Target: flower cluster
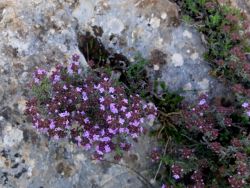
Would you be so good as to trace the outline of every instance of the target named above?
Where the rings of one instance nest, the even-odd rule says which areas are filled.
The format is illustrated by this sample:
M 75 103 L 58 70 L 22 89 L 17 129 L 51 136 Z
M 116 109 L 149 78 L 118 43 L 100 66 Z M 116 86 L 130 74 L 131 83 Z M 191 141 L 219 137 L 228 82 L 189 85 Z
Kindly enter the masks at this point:
M 39 69 L 34 73 L 33 87 L 41 87 L 42 80 L 46 78 L 50 80 L 51 88 L 46 99 L 41 101 L 36 97 L 28 100 L 26 113 L 32 118 L 33 126 L 39 131 L 46 134 L 50 137 L 56 140 L 67 137 L 79 146 L 81 146 L 86 150 L 93 150 L 95 158 L 102 159 L 105 154 L 115 151 L 119 155 L 114 157 L 119 159 L 121 152 L 129 149 L 131 145 L 130 140 L 132 139 L 136 140 L 145 130 L 143 126 L 144 121 L 154 120 L 157 114 L 156 107 L 151 103 L 144 103 L 138 95 L 133 95 L 127 96 L 123 86 L 115 83 L 107 73 L 94 73 L 90 74 L 85 77 L 82 76 L 82 70 L 79 64 L 79 56 L 75 55 L 71 58 L 73 62 L 66 68 L 59 64 L 50 76 L 45 70 Z
M 250 106 L 248 102 L 244 102 L 242 105 L 242 107 L 243 107 L 245 111 L 247 116 L 250 117 Z
M 169 146 L 166 151 L 164 156 L 160 156 L 156 155 L 156 151 L 153 151 L 152 159 L 156 157 L 161 159 L 165 159 L 161 161 L 166 164 L 165 174 L 169 174 L 168 178 L 172 178 L 173 183 L 169 184 L 174 186 L 181 185 L 185 185 L 185 187 L 219 187 L 222 185 L 227 185 L 233 187 L 243 187 L 249 183 L 250 174 L 249 165 L 250 167 L 249 156 L 250 139 L 249 134 L 249 117 L 248 113 L 250 110 L 249 103 L 235 100 L 235 105 L 229 102 L 225 102 L 225 99 L 217 99 L 213 101 L 209 100 L 207 95 L 201 95 L 195 105 L 188 105 L 183 103 L 181 111 L 182 119 L 181 121 L 173 117 L 172 120 L 175 121 L 176 136 L 173 130 L 170 131 L 175 140 L 173 142 L 168 141 Z M 162 183 L 166 183 L 166 179 L 162 179 Z M 215 176 L 217 180 L 213 180 Z M 157 151 L 161 154 L 163 152 Z
M 197 141 L 212 151 L 211 156 L 215 155 L 222 160 L 227 160 L 223 163 L 232 165 L 229 170 L 227 166 L 219 165 L 215 167 L 212 167 L 216 169 L 214 173 L 219 172 L 221 177 L 227 177 L 227 173 L 232 175 L 226 181 L 233 187 L 243 187 L 246 183 L 246 179 L 249 178 L 250 172 L 247 168 L 249 165 L 248 159 L 245 152 L 250 142 L 243 124 L 239 120 L 244 117 L 244 110 L 247 118 L 250 116 L 250 110 L 248 102 L 243 102 L 240 108 L 238 104 L 226 106 L 216 100 L 212 106 L 206 95 L 202 95 L 198 101 L 195 107 L 184 108 L 183 111 L 185 126 L 190 133 L 190 138 Z M 207 164 L 205 164 L 198 162 L 200 164 L 195 168 L 197 169 L 190 178 L 195 180 L 195 185 L 199 187 L 203 187 L 205 186 L 202 173 L 202 170 L 210 168 L 206 165 L 214 160 L 205 155 L 206 157 Z M 194 153 L 193 158 L 197 158 L 200 162 L 199 156 L 197 154 L 198 150 L 193 147 Z M 184 159 L 187 152 L 183 149 L 183 153 Z M 223 159 L 224 154 L 229 158 Z M 238 135 L 234 133 L 238 131 Z M 215 161 L 213 162 L 217 163 L 219 162 Z M 212 168 L 209 170 L 213 171 Z

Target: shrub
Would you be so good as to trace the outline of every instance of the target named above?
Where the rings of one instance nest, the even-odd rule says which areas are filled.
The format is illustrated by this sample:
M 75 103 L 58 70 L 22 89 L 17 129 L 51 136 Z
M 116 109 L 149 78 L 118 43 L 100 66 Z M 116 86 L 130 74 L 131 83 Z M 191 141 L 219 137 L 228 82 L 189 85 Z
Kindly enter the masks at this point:
M 235 83 L 245 83 L 249 88 L 250 84 L 250 65 L 247 60 L 247 56 L 250 52 L 250 47 L 249 43 L 250 35 L 250 27 L 249 20 L 247 20 L 246 15 L 239 10 L 226 5 L 222 6 L 214 0 L 176 0 L 181 7 L 185 20 L 193 20 L 193 23 L 198 27 L 199 31 L 203 33 L 205 41 L 207 47 L 207 51 L 204 55 L 206 60 L 208 60 L 214 68 L 213 74 L 219 76 L 223 76 L 231 81 Z
M 122 157 L 122 151 L 130 149 L 131 143 L 131 139 L 136 140 L 145 130 L 142 125 L 145 121 L 154 120 L 156 113 L 156 107 L 151 103 L 145 104 L 137 94 L 127 96 L 123 86 L 114 80 L 111 76 L 104 72 L 90 72 L 87 76 L 83 76 L 82 71 L 79 65 L 79 56 L 75 55 L 72 57 L 73 63 L 66 67 L 59 64 L 50 76 L 44 69 L 37 69 L 33 75 L 32 89 L 33 87 L 34 97 L 27 102 L 27 108 L 26 113 L 32 120 L 34 128 L 43 133 L 56 140 L 67 137 L 66 138 L 87 150 L 93 151 L 95 158 L 102 159 L 106 153 L 115 152 L 115 159 Z
M 218 187 L 229 186 L 237 188 L 247 187 L 250 181 L 250 173 L 249 168 L 250 164 L 249 149 L 250 145 L 249 134 L 249 124 L 250 108 L 248 102 L 244 102 L 242 105 L 236 104 L 226 104 L 219 100 L 214 103 L 210 103 L 204 94 L 199 100 L 195 106 L 185 105 L 182 110 L 182 118 L 176 118 L 172 117 L 176 123 L 174 128 L 177 129 L 178 135 L 172 135 L 165 131 L 169 128 L 161 132 L 161 139 L 165 144 L 168 143 L 166 150 L 161 152 L 162 156 L 157 158 L 163 162 L 165 171 L 162 175 L 162 180 L 168 183 L 166 185 L 173 185 L 183 187 L 187 186 L 206 187 Z M 170 137 L 173 140 L 169 141 Z M 157 156 L 155 154 L 151 156 Z

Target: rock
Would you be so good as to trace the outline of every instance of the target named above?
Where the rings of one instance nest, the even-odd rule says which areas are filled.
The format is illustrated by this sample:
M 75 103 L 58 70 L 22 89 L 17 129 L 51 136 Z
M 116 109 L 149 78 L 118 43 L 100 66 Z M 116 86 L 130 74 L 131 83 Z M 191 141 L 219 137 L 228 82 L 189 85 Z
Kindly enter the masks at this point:
M 0 103 L 2 101 L 4 94 L 4 88 L 3 90 L 2 86 L 0 86 Z
M 22 130 L 16 128 L 12 128 L 12 126 L 11 125 L 7 125 L 4 130 L 3 145 L 6 147 L 11 147 L 16 145 L 20 143 L 23 139 L 23 131 L 20 131 Z
M 172 62 L 175 67 L 178 67 L 183 65 L 184 61 L 182 55 L 178 53 L 174 53 L 172 57 Z
M 108 33 L 109 35 L 114 34 L 121 34 L 121 33 L 124 29 L 124 25 L 121 20 L 120 20 L 116 18 L 113 18 L 109 20 L 108 23 L 105 23 L 106 26 L 104 27 L 105 29 L 104 31 Z
M 205 78 L 203 79 L 197 83 L 201 89 L 202 90 L 208 90 L 209 88 L 209 80 Z
M 192 37 L 192 33 L 186 30 L 183 32 L 183 36 L 188 38 L 191 39 Z

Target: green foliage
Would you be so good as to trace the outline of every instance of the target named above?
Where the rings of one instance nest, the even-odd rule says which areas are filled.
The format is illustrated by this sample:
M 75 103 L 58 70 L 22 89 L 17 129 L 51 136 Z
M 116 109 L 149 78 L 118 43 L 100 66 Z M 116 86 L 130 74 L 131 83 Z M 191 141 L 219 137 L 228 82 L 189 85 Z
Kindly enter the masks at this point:
M 136 62 L 130 65 L 127 70 L 126 72 L 128 77 L 131 79 L 133 79 L 140 78 L 142 75 L 142 73 L 145 69 L 145 67 L 149 62 L 145 59 L 139 54 L 135 57 L 135 60 Z
M 154 93 L 158 95 L 154 95 L 152 98 L 152 100 L 158 107 L 158 109 L 165 113 L 168 113 L 178 111 L 179 108 L 181 103 L 184 98 L 176 93 L 172 92 L 170 92 L 164 82 L 155 81 L 154 84 Z M 160 94 L 157 94 L 158 92 Z
M 249 74 L 243 69 L 243 65 L 247 63 L 244 58 L 244 54 L 249 53 L 250 49 L 249 41 L 247 42 L 248 37 L 246 31 L 243 26 L 246 21 L 243 14 L 238 9 L 227 6 L 221 6 L 214 0 L 177 0 L 177 2 L 181 7 L 183 13 L 183 17 L 185 22 L 190 22 L 191 19 L 193 23 L 205 37 L 207 47 L 207 51 L 204 55 L 205 59 L 211 63 L 215 69 L 214 74 L 217 76 L 224 76 L 225 78 L 235 82 L 239 82 L 250 83 L 250 78 Z M 237 52 L 233 53 L 232 50 L 234 47 L 238 48 Z M 223 64 L 218 64 L 217 61 L 223 61 Z
M 41 102 L 46 101 L 50 96 L 52 87 L 51 86 L 51 82 L 48 78 L 44 78 L 39 85 L 34 85 L 32 86 L 32 90 L 36 98 Z
M 129 65 L 122 75 L 121 81 L 127 85 L 127 91 L 130 93 L 136 93 L 143 97 L 144 98 L 149 95 L 149 89 L 150 91 L 149 84 L 149 80 L 148 80 L 146 68 L 149 63 L 149 61 L 145 59 L 139 54 L 136 56 L 135 57 L 135 62 Z

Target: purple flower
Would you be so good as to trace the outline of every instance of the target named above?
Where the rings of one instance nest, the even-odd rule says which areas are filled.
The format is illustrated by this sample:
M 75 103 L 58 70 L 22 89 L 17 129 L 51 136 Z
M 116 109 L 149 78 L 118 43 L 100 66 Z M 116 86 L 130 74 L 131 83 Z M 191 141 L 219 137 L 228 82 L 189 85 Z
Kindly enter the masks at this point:
M 109 116 L 108 114 L 107 119 L 108 122 L 112 120 L 112 118 L 110 114 Z
M 99 146 L 96 147 L 96 151 L 99 155 L 103 155 L 103 153 L 104 152 L 100 151 Z
M 125 112 L 127 108 L 128 107 L 122 106 L 121 109 L 122 112 Z
M 114 103 L 111 103 L 110 106 L 110 111 L 115 114 L 119 113 L 118 112 L 118 109 L 116 108 Z
M 66 85 L 64 85 L 63 88 L 65 90 L 67 90 L 68 89 Z
M 122 126 L 124 124 L 125 120 L 121 118 L 119 118 L 119 122 Z
M 79 92 L 83 91 L 82 90 L 82 88 L 76 87 L 76 91 Z
M 86 144 L 85 146 L 84 144 L 84 149 L 87 150 L 91 149 L 91 145 L 90 144 Z
M 105 147 L 104 148 L 106 153 L 112 152 L 111 151 L 111 149 L 109 145 L 105 145 Z
M 64 112 L 59 114 L 60 117 L 66 117 L 70 115 L 70 113 L 66 111 Z
M 125 132 L 125 128 L 119 128 L 119 133 L 124 133 Z
M 123 99 L 123 102 L 128 104 L 128 99 Z
M 100 109 L 103 111 L 105 111 L 105 107 L 102 103 L 100 106 Z
M 133 133 L 131 134 L 132 138 L 137 138 L 139 136 L 135 133 Z
M 50 124 L 50 129 L 54 129 L 55 128 L 55 124 L 53 120 L 52 120 Z
M 72 60 L 76 62 L 79 60 L 80 56 L 77 54 L 75 54 L 72 56 Z
M 105 132 L 103 128 L 100 133 L 102 137 L 103 135 L 104 137 Z
M 55 83 L 60 81 L 60 76 L 59 75 L 55 75 L 53 80 L 53 84 L 55 84 Z
M 126 113 L 125 115 L 128 119 L 132 116 L 131 112 Z
M 73 71 L 71 66 L 68 66 L 67 71 L 68 74 L 71 75 L 73 74 Z
M 109 88 L 109 93 L 114 93 L 115 91 L 116 90 L 112 87 Z
M 172 176 L 174 177 L 173 178 L 177 180 L 180 179 L 180 176 L 176 174 Z
M 106 77 L 105 76 L 104 81 L 108 81 L 110 79 Z
M 78 137 L 75 137 L 75 140 L 79 142 L 83 141 L 82 140 L 80 136 L 76 136 Z
M 132 123 L 133 126 L 138 127 L 140 124 L 140 122 L 136 120 Z
M 199 101 L 199 104 L 200 106 L 205 104 L 207 102 L 205 101 L 207 100 L 203 99 Z
M 144 118 L 140 118 L 140 122 L 143 123 L 144 123 Z
M 53 136 L 54 141 L 55 140 L 59 140 L 59 136 L 57 134 Z
M 84 123 L 86 123 L 86 124 L 90 122 L 88 117 L 84 119 Z
M 155 119 L 155 115 L 151 114 L 150 115 L 149 113 L 148 118 L 150 121 L 154 121 Z
M 111 140 L 109 137 L 104 137 L 100 139 L 100 141 L 105 142 L 107 142 Z
M 100 140 L 99 139 L 99 135 L 94 134 L 93 136 L 93 140 L 96 141 Z
M 250 117 L 250 111 L 248 111 L 246 112 L 248 117 Z
M 242 105 L 243 108 L 247 108 L 249 105 L 250 104 L 246 102 L 245 101 Z
M 82 69 L 78 69 L 77 73 L 78 73 L 79 76 L 82 72 Z
M 99 89 L 101 87 L 99 83 L 96 87 L 96 85 L 94 85 L 94 89 Z
M 89 100 L 88 99 L 87 93 L 86 92 L 82 92 L 82 99 L 85 101 Z
M 43 69 L 37 69 L 37 74 L 40 75 L 48 73 Z
M 104 102 L 104 97 L 100 97 L 99 99 L 100 103 Z
M 108 128 L 109 133 L 114 134 L 116 134 L 116 130 L 114 130 L 110 128 Z
M 38 84 L 40 81 L 38 78 L 34 78 L 34 82 Z
M 83 133 L 83 137 L 89 138 L 89 134 L 90 136 L 89 131 L 86 131 Z
M 99 89 L 100 93 L 103 93 L 105 91 L 104 88 L 99 88 L 98 91 Z

